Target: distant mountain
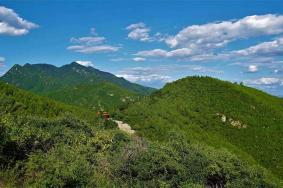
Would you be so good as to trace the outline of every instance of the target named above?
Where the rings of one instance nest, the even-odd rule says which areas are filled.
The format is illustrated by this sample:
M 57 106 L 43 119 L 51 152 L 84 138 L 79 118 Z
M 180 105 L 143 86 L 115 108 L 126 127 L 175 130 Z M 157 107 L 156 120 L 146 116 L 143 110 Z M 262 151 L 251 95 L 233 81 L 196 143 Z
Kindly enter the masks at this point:
M 275 176 L 283 179 L 283 160 L 282 156 L 283 146 L 283 100 L 255 89 L 207 77 L 188 77 L 169 84 L 149 97 L 131 105 L 127 108 L 122 110 L 120 117 L 133 126 L 134 129 L 141 135 L 154 140 L 159 140 L 167 143 L 169 135 L 174 132 L 185 137 L 189 142 L 207 145 L 217 148 L 224 148 L 252 164 L 257 164 L 265 168 Z
M 12 84 L 16 86 L 39 94 L 48 96 L 52 98 L 66 103 L 78 105 L 92 109 L 103 108 L 112 108 L 117 105 L 134 100 L 135 96 L 148 95 L 156 89 L 141 86 L 130 82 L 122 78 L 117 77 L 109 73 L 98 70 L 92 67 L 86 67 L 74 62 L 73 63 L 59 67 L 47 64 L 25 64 L 24 66 L 14 65 L 5 75 L 1 77 L 2 81 Z

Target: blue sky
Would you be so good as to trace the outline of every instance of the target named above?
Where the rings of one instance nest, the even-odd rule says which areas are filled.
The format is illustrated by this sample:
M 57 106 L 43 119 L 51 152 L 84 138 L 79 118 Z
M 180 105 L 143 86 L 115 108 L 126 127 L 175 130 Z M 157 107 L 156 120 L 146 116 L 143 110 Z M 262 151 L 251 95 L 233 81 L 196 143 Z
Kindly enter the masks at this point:
M 191 1 L 164 1 L 39 1 L 0 1 L 0 74 L 4 74 L 13 64 L 38 63 L 46 63 L 60 66 L 75 61 L 88 66 L 93 66 L 101 70 L 110 72 L 118 76 L 122 76 L 131 81 L 145 85 L 160 88 L 166 83 L 189 75 L 206 75 L 235 82 L 243 82 L 247 85 L 261 89 L 275 95 L 283 96 L 283 3 L 279 1 Z

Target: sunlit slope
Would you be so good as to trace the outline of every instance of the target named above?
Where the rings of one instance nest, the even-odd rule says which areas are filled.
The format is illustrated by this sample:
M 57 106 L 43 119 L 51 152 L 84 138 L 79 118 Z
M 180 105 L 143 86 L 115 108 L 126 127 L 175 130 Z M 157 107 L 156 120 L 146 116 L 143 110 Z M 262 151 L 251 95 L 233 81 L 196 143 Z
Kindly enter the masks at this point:
M 278 98 L 248 87 L 207 77 L 188 77 L 166 85 L 164 88 L 156 92 L 146 99 L 131 105 L 127 109 L 123 109 L 121 115 L 142 135 L 152 139 L 166 141 L 170 132 L 179 132 L 187 135 L 187 139 L 193 142 L 205 143 L 217 148 L 223 147 L 252 162 L 258 163 L 278 176 L 283 178 L 283 158 L 282 154 L 283 148 L 283 100 Z
M 50 118 L 62 116 L 66 115 L 70 115 L 78 117 L 89 120 L 94 119 L 96 113 L 84 109 L 73 106 L 70 106 L 63 103 L 57 102 L 46 97 L 38 96 L 30 92 L 25 91 L 17 88 L 11 85 L 1 82 L 0 83 L 0 114 L 4 115 L 5 114 L 10 114 L 16 116 L 25 116 L 27 115 L 38 116 L 46 118 Z
M 107 82 L 99 82 L 101 83 L 83 84 L 63 88 L 53 92 L 47 92 L 45 95 L 53 99 L 66 103 L 78 106 L 85 107 L 88 109 L 96 111 L 106 109 L 112 111 L 116 109 L 120 105 L 136 100 L 140 96 L 135 93 L 129 91 L 111 83 Z
M 155 129 L 150 129 L 157 139 L 150 140 L 139 136 L 135 133 L 130 135 L 119 130 L 111 120 L 107 121 L 97 117 L 91 112 L 75 107 L 56 102 L 48 98 L 39 96 L 4 83 L 0 83 L 0 185 L 4 187 L 225 187 L 279 187 L 279 181 L 256 164 L 244 161 L 239 155 L 225 149 L 212 147 L 197 140 L 194 136 L 207 135 L 198 133 L 194 128 L 189 131 L 196 134 L 183 134 L 190 132 L 182 131 L 172 124 L 170 134 L 159 128 L 160 138 Z M 158 117 L 153 114 L 155 125 L 159 125 L 163 116 Z M 209 134 L 216 137 L 215 141 L 219 141 L 220 136 Z M 142 120 L 139 115 L 135 118 Z M 160 142 L 161 138 L 167 142 Z

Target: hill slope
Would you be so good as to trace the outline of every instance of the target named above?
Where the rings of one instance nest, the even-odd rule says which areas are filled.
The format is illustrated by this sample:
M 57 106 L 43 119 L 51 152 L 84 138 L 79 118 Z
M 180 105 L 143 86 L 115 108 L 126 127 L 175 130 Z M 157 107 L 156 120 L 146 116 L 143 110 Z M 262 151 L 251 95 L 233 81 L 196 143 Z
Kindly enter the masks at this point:
M 238 157 L 225 150 L 188 142 L 182 136 L 179 132 L 166 137 L 171 141 L 166 143 L 151 141 L 135 135 L 128 135 L 118 130 L 113 122 L 95 118 L 85 119 L 84 116 L 93 117 L 90 112 L 56 102 L 44 97 L 40 97 L 9 85 L 0 82 L 0 187 L 205 187 L 258 187 L 275 187 L 276 183 L 271 179 L 258 167 L 242 161 Z
M 13 66 L 1 79 L 3 81 L 17 86 L 18 87 L 43 95 L 47 95 L 53 98 L 70 104 L 74 104 L 93 109 L 102 106 L 108 108 L 127 102 L 129 99 L 132 100 L 138 95 L 146 95 L 154 91 L 154 89 L 141 86 L 137 84 L 131 83 L 123 78 L 119 78 L 109 73 L 103 72 L 91 67 L 85 67 L 74 62 L 72 63 L 58 68 L 52 65 L 44 64 L 27 64 L 23 66 L 17 65 Z
M 29 115 L 38 116 L 46 118 L 52 118 L 60 116 L 69 115 L 67 114 L 89 120 L 93 120 L 95 116 L 95 113 L 90 111 L 86 110 L 73 106 L 71 106 L 51 100 L 46 97 L 41 97 L 34 94 L 17 88 L 11 85 L 1 82 L 0 83 L 0 116 L 7 114 L 18 116 L 24 116 Z
M 175 132 L 178 134 L 184 134 L 188 141 L 196 143 L 201 143 L 217 148 L 224 148 L 236 154 L 244 160 L 263 166 L 277 176 L 283 179 L 283 125 L 283 103 L 282 99 L 271 96 L 255 89 L 207 77 L 188 77 L 169 84 L 159 91 L 156 92 L 148 98 L 131 105 L 127 109 L 122 109 L 121 116 L 127 122 L 133 125 L 133 128 L 138 131 L 141 135 L 154 140 L 160 140 L 166 142 L 170 132 Z

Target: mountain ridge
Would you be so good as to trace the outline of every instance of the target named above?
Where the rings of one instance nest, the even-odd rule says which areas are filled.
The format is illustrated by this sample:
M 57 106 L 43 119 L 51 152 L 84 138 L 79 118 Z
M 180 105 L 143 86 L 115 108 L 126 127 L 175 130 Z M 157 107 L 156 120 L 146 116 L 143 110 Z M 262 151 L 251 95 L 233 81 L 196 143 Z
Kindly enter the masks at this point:
M 198 142 L 210 145 L 217 148 L 222 147 L 236 153 L 245 160 L 255 161 L 279 177 L 283 178 L 283 162 L 281 153 L 283 144 L 282 140 L 283 126 L 283 100 L 252 88 L 217 79 L 206 77 L 187 77 L 166 85 L 165 87 L 148 97 L 136 103 L 131 104 L 120 112 L 119 117 L 130 124 L 141 135 L 151 139 L 166 142 L 168 135 L 171 131 L 176 132 L 176 134 L 185 134 L 187 139 L 192 142 Z
M 143 94 L 148 94 L 155 90 L 154 88 L 147 87 L 132 83 L 121 77 L 117 77 L 114 75 L 110 73 L 103 71 L 101 71 L 91 66 L 86 67 L 75 62 L 72 62 L 72 63 L 60 66 L 60 67 L 54 66 L 56 65 L 41 63 L 37 64 L 33 64 L 27 63 L 22 66 L 18 64 L 16 64 L 8 71 L 1 77 L 4 81 L 7 80 L 5 77 L 15 70 L 16 68 L 16 70 L 20 68 L 37 68 L 38 71 L 45 71 L 41 69 L 43 68 L 47 69 L 46 68 L 50 69 L 56 73 L 62 73 L 61 70 L 66 71 L 70 71 L 75 69 L 76 68 L 82 69 L 83 70 L 88 72 L 86 73 L 93 73 L 97 75 L 101 80 L 101 78 L 106 80 L 109 81 L 109 80 L 121 86 L 126 86 L 133 85 L 131 86 L 135 88 L 131 88 L 129 89 L 135 92 L 139 92 L 141 90 L 146 90 L 141 92 Z
M 123 78 L 116 77 L 115 75 L 91 67 L 87 67 L 72 61 L 72 63 L 58 67 L 48 64 L 30 64 L 28 63 L 22 66 L 17 64 L 12 67 L 9 71 L 0 78 L 3 81 L 15 85 L 20 88 L 28 90 L 39 94 L 48 96 L 52 98 L 66 103 L 73 104 L 92 109 L 98 109 L 98 103 L 102 104 L 103 108 L 112 109 L 127 102 L 129 97 L 133 100 L 137 97 L 147 95 L 155 91 L 155 89 L 139 85 L 128 81 Z M 81 94 L 79 98 L 75 98 L 76 93 L 78 93 L 77 88 L 81 88 L 84 84 L 84 89 L 80 92 Z M 87 87 L 95 93 L 93 94 L 85 92 Z M 107 97 L 107 93 L 113 95 L 112 98 Z M 104 91 L 100 90 L 100 86 L 106 90 Z M 90 98 L 91 103 L 87 103 Z M 69 98 L 73 100 L 65 100 Z

